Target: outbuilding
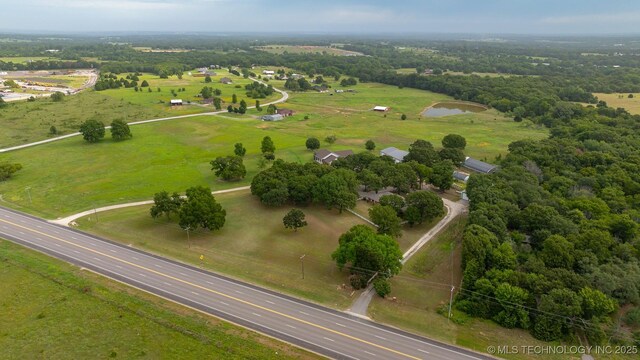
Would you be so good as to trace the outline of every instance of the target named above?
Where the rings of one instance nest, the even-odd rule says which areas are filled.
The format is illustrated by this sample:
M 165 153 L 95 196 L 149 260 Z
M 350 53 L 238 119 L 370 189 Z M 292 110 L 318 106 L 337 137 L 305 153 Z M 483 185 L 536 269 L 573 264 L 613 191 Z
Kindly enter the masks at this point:
M 394 147 L 390 147 L 384 149 L 380 151 L 380 155 L 383 156 L 388 156 L 394 159 L 395 163 L 401 163 L 408 154 L 408 152 L 406 151 L 401 150 Z
M 170 105 L 173 106 L 181 106 L 183 105 L 183 101 L 180 99 L 174 99 L 170 100 Z
M 461 181 L 465 183 L 467 182 L 469 178 L 469 174 L 459 171 L 454 171 L 453 174 L 453 178 L 458 181 Z
M 488 174 L 492 173 L 496 171 L 498 167 L 495 165 L 471 158 L 472 157 L 466 157 L 462 167 L 481 173 Z
M 375 106 L 373 109 L 374 111 L 385 112 L 389 111 L 390 109 L 389 107 L 385 106 Z
M 260 118 L 264 121 L 279 121 L 284 119 L 284 116 L 283 116 L 279 114 L 274 114 L 272 115 L 264 115 Z

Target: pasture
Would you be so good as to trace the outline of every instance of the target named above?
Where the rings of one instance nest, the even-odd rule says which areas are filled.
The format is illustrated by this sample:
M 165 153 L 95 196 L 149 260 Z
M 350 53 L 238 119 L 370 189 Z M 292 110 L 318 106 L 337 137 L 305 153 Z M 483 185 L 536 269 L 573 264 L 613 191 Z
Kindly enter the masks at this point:
M 5 205 L 43 216 L 53 218 L 104 205 L 147 199 L 160 190 L 183 191 L 192 185 L 206 185 L 215 190 L 246 185 L 259 170 L 260 142 L 265 135 L 271 136 L 276 146 L 276 157 L 289 161 L 307 162 L 313 157 L 304 145 L 307 137 L 316 137 L 322 141 L 321 147 L 337 150 L 350 149 L 363 152 L 365 141 L 372 138 L 377 145 L 376 152 L 391 145 L 406 150 L 410 143 L 419 138 L 429 140 L 438 148 L 442 137 L 450 133 L 457 133 L 468 139 L 466 153 L 475 158 L 492 160 L 497 154 L 505 153 L 509 142 L 526 138 L 539 139 L 547 136 L 546 130 L 517 123 L 493 110 L 478 113 L 427 119 L 419 114 L 429 104 L 451 99 L 446 96 L 413 89 L 401 89 L 372 83 L 355 85 L 356 93 L 292 93 L 289 101 L 279 107 L 293 109 L 297 113 L 280 122 L 263 122 L 256 119 L 258 112 L 251 109 L 246 115 L 226 114 L 219 116 L 203 116 L 148 124 L 132 127 L 133 139 L 122 142 L 113 142 L 108 138 L 96 144 L 88 144 L 78 137 L 0 155 L 0 161 L 19 162 L 25 167 L 9 181 L 0 183 L 0 192 Z M 216 179 L 208 163 L 216 157 L 232 154 L 235 142 L 242 142 L 248 150 L 245 160 L 248 176 L 240 182 L 223 182 Z M 391 106 L 391 111 L 384 113 L 370 111 L 374 105 Z M 337 135 L 337 142 L 331 146 L 323 141 L 329 135 Z M 117 117 L 124 117 L 123 110 L 129 106 L 117 110 Z M 147 106 L 135 105 L 136 109 L 150 110 Z M 24 188 L 30 186 L 31 202 Z M 408 116 L 407 120 L 399 120 L 402 113 Z M 49 126 L 42 125 L 43 137 Z M 102 92 L 91 96 L 105 97 Z M 69 96 L 63 103 L 75 99 Z
M 78 221 L 80 229 L 152 252 L 209 268 L 245 280 L 299 296 L 339 309 L 347 308 L 356 296 L 351 294 L 347 271 L 339 271 L 330 254 L 337 248 L 339 236 L 353 226 L 366 223 L 354 215 L 347 212 L 339 214 L 337 210 L 328 210 L 320 206 L 302 207 L 309 225 L 296 231 L 283 228 L 282 218 L 292 207 L 284 206 L 275 208 L 262 205 L 258 199 L 246 191 L 215 195 L 227 213 L 225 226 L 220 230 L 211 232 L 202 230 L 190 232 L 189 243 L 186 232 L 179 227 L 176 220 L 168 220 L 164 217 L 154 220 L 149 216 L 149 205 L 98 213 L 98 222 L 93 214 Z M 435 221 L 410 228 L 405 228 L 399 241 L 402 251 L 407 249 L 432 226 Z M 300 256 L 304 256 L 305 277 L 303 281 Z M 204 262 L 199 259 L 200 255 L 204 255 Z
M 626 109 L 629 113 L 634 114 L 640 114 L 640 93 L 633 93 L 633 98 L 628 97 L 629 93 L 614 93 L 610 94 L 602 93 L 594 93 L 593 95 L 599 99 L 605 101 L 609 107 L 614 108 L 622 108 Z

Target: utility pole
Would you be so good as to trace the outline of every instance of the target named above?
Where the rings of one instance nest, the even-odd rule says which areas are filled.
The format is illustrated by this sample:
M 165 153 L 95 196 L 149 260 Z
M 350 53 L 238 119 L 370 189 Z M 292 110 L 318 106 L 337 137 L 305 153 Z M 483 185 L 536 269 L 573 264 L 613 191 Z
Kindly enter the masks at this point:
M 190 227 L 187 227 L 186 229 L 188 240 L 188 247 L 190 250 L 190 235 L 189 233 Z
M 306 278 L 305 277 L 304 272 L 304 261 L 303 259 L 305 258 L 306 254 L 303 254 L 300 258 L 301 263 L 302 279 Z
M 451 285 L 450 298 L 448 313 L 448 322 L 451 317 L 452 303 L 453 295 L 455 287 Z
M 96 224 L 99 221 L 97 213 L 97 209 L 94 203 L 94 215 L 96 220 Z
M 30 204 L 32 204 L 32 200 L 30 192 L 30 188 L 32 187 L 29 186 L 27 187 L 25 187 L 26 192 L 27 190 L 29 200 L 30 202 Z

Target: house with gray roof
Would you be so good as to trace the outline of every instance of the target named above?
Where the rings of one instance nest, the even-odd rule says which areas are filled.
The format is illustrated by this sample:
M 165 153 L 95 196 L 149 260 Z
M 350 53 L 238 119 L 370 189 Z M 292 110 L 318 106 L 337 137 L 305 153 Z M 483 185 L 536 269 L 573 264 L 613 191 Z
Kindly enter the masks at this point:
M 314 159 L 317 163 L 330 165 L 334 161 L 341 157 L 345 157 L 350 155 L 354 155 L 352 150 L 330 151 L 326 149 L 321 149 L 314 152 Z
M 495 165 L 471 158 L 472 157 L 466 157 L 462 167 L 481 173 L 488 174 L 492 173 L 496 171 L 498 167 Z
M 394 147 L 390 147 L 384 149 L 380 151 L 380 155 L 383 156 L 388 156 L 394 159 L 395 163 L 401 163 L 408 154 L 408 152 L 403 150 L 398 149 Z

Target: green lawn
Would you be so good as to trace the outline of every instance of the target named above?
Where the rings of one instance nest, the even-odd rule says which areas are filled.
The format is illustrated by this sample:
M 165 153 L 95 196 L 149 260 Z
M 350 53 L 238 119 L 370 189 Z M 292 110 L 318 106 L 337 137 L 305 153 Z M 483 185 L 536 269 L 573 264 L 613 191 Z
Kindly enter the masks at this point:
M 331 146 L 323 142 L 322 147 L 363 151 L 366 139 L 374 139 L 379 150 L 390 145 L 405 149 L 417 138 L 426 139 L 439 146 L 442 137 L 449 133 L 457 133 L 467 137 L 467 155 L 491 160 L 497 155 L 505 152 L 509 142 L 525 138 L 539 139 L 547 136 L 546 130 L 517 123 L 492 110 L 472 114 L 438 118 L 426 118 L 419 116 L 423 108 L 433 103 L 451 99 L 446 96 L 413 89 L 403 89 L 377 84 L 360 84 L 354 87 L 358 93 L 295 93 L 283 107 L 294 109 L 298 113 L 281 122 L 263 122 L 256 120 L 257 111 L 251 109 L 247 115 L 229 114 L 222 116 L 206 116 L 148 124 L 132 127 L 133 140 L 115 143 L 108 139 L 96 144 L 87 144 L 79 137 L 0 155 L 0 161 L 20 162 L 25 167 L 9 181 L 0 183 L 0 193 L 5 205 L 47 217 L 54 218 L 99 206 L 149 198 L 157 191 L 183 191 L 192 185 L 210 185 L 214 190 L 244 185 L 260 170 L 257 166 L 261 138 L 270 135 L 276 144 L 276 156 L 284 160 L 305 162 L 312 160 L 312 153 L 304 148 L 305 139 L 313 136 L 322 140 L 329 135 L 337 135 L 338 141 Z M 236 183 L 219 182 L 210 170 L 209 162 L 216 157 L 231 154 L 235 142 L 242 142 L 248 150 L 245 162 L 248 172 L 246 179 Z M 36 107 L 41 104 L 40 134 L 50 127 L 46 109 L 55 106 L 77 114 L 81 109 L 91 108 L 96 98 L 107 104 L 122 104 L 107 96 L 112 90 L 98 93 L 93 92 L 68 98 L 60 105 L 52 103 L 23 103 Z M 121 116 L 122 110 L 111 112 L 96 109 L 91 116 Z M 385 114 L 369 111 L 375 105 L 392 106 L 392 110 Z M 24 123 L 24 131 L 29 132 L 34 119 Z M 146 111 L 153 111 L 153 107 L 127 105 Z M 80 101 L 84 96 L 92 98 L 73 107 L 74 101 Z M 408 120 L 399 120 L 402 113 L 408 114 Z M 30 187 L 31 203 L 26 188 Z M 21 123 L 15 116 L 11 122 Z M 114 94 L 126 90 L 113 90 Z
M 0 275 L 4 284 L 0 288 L 0 306 L 2 317 L 0 324 L 0 359 L 104 359 L 108 358 L 171 359 L 197 358 L 202 359 L 295 359 L 315 359 L 320 357 L 313 354 L 161 299 L 16 245 L 0 239 Z
M 330 255 L 337 248 L 339 236 L 353 226 L 365 222 L 348 212 L 341 214 L 336 210 L 328 210 L 318 206 L 302 207 L 309 225 L 295 232 L 284 228 L 282 218 L 292 207 L 266 208 L 248 190 L 215 196 L 227 212 L 225 225 L 219 232 L 198 231 L 190 233 L 191 245 L 187 241 L 187 234 L 175 222 L 164 219 L 155 220 L 149 216 L 149 206 L 145 206 L 116 210 L 98 214 L 98 223 L 92 215 L 79 221 L 80 229 L 166 256 L 201 265 L 199 257 L 202 253 L 206 257 L 202 265 L 220 272 L 309 299 L 336 308 L 346 308 L 352 300 L 350 287 L 342 288 L 342 284 L 348 284 L 347 273 L 339 271 Z M 305 279 L 302 281 L 300 257 L 304 253 Z

